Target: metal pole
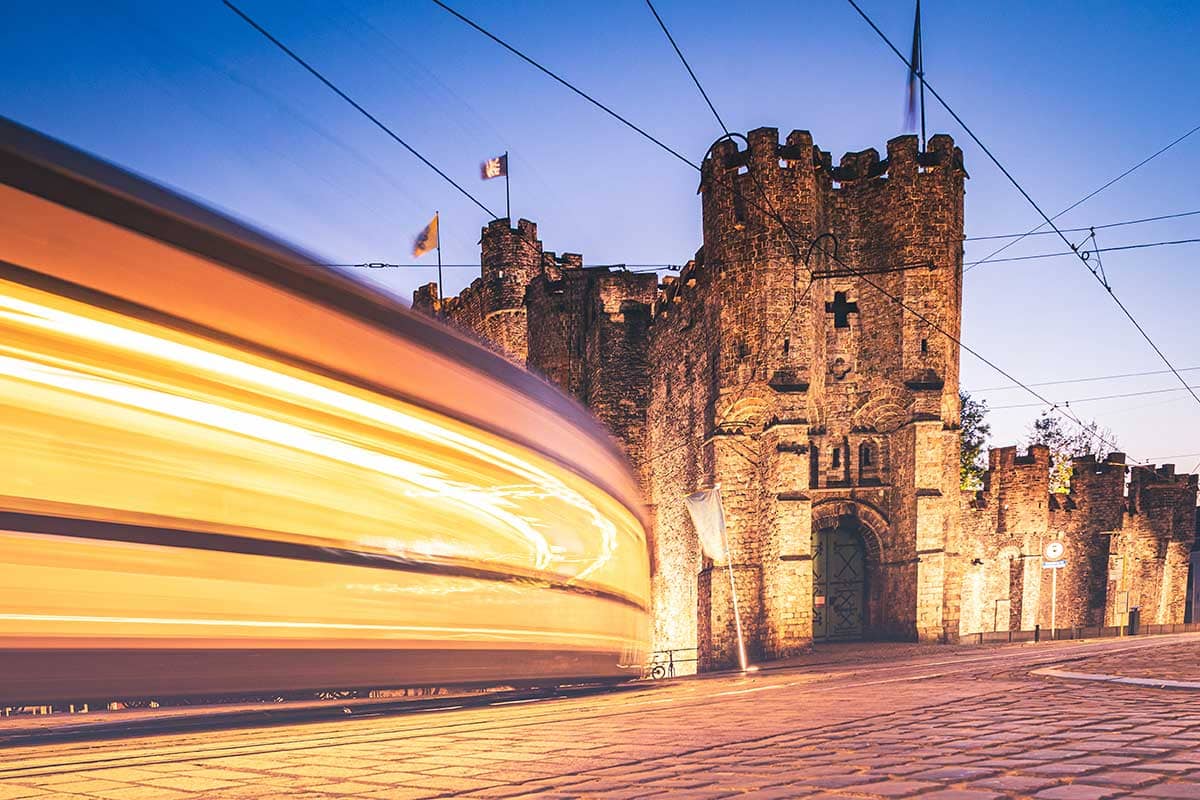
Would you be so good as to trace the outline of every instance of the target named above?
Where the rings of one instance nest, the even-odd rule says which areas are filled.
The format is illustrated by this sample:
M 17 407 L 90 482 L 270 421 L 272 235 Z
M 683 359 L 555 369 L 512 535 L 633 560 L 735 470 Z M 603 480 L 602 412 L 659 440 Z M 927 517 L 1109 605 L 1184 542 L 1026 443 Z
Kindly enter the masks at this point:
M 1057 586 L 1057 579 L 1058 567 L 1052 570 L 1052 595 L 1051 618 L 1051 637 L 1056 640 L 1055 628 L 1056 630 L 1056 608 Z
M 442 266 L 442 257 L 440 243 L 440 221 L 439 212 L 435 212 L 435 226 L 437 229 L 437 248 L 438 274 L 438 307 L 441 308 L 444 296 L 443 289 Z
M 512 221 L 511 214 L 509 182 L 509 174 L 511 167 L 509 161 L 508 151 L 506 151 L 504 155 L 506 189 L 506 217 L 508 218 L 510 226 Z
M 738 643 L 740 668 L 742 672 L 746 672 L 748 666 L 738 601 L 732 566 L 732 555 L 729 545 L 727 532 L 722 525 L 722 532 L 728 570 Z
M 920 82 L 921 130 L 921 150 L 926 152 L 925 92 L 923 49 L 923 35 L 920 24 L 920 5 L 918 0 L 917 5 L 918 47 L 919 69 L 918 75 Z

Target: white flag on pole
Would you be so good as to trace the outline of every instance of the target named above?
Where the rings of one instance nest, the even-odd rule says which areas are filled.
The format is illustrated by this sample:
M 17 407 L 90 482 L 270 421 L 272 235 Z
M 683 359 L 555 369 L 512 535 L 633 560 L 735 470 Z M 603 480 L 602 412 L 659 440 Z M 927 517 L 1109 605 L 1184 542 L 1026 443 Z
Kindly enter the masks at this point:
M 719 486 L 713 488 L 702 490 L 688 496 L 685 501 L 688 510 L 699 538 L 700 545 L 705 555 L 717 562 L 727 560 L 725 541 L 725 521 Z

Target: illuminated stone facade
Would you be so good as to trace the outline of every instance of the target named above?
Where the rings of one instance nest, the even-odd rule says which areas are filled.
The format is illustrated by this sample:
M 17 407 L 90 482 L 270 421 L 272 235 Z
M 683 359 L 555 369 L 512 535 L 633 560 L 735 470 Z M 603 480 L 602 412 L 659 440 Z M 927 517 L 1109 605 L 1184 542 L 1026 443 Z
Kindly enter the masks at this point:
M 1175 475 L 1173 466 L 1127 468 L 1123 453 L 1113 453 L 1101 462 L 1092 457 L 1074 459 L 1070 493 L 1054 494 L 1049 491 L 1050 454 L 1045 446 L 1035 446 L 1019 456 L 1015 447 L 992 449 L 982 491 L 962 493 L 962 522 L 964 531 L 963 632 L 1105 627 L 1127 625 L 1131 608 L 1139 608 L 1142 624 L 1179 624 L 1185 619 L 1188 566 L 1196 528 L 1197 475 Z M 1050 542 L 1061 543 L 1064 563 L 1055 576 L 1046 566 L 1045 549 Z
M 729 141 L 714 146 L 702 167 L 703 246 L 676 278 L 584 267 L 581 256 L 544 252 L 533 222 L 496 220 L 483 230 L 481 277 L 458 297 L 439 301 L 432 283 L 417 291 L 413 307 L 439 313 L 575 395 L 609 426 L 629 454 L 643 489 L 653 527 L 655 648 L 697 649 L 701 669 L 732 665 L 737 657 L 728 567 L 702 556 L 681 499 L 698 488 L 720 483 L 725 504 L 734 581 L 751 658 L 778 658 L 806 650 L 815 639 L 885 638 L 944 642 L 964 633 L 1037 624 L 1043 613 L 1041 546 L 1052 537 L 1068 540 L 1074 567 L 1059 575 L 1059 625 L 1118 616 L 1134 597 L 1163 621 L 1180 621 L 1197 484 L 1166 472 L 1136 471 L 1128 503 L 1122 495 L 1124 468 L 1117 462 L 1080 467 L 1076 493 L 1051 498 L 1041 454 L 1018 458 L 1011 449 L 995 451 L 986 490 L 966 495 L 959 490 L 959 335 L 961 314 L 964 171 L 961 152 L 947 135 L 932 136 L 924 153 L 912 135 L 892 139 L 882 160 L 875 150 L 846 154 L 837 165 L 800 130 L 781 141 L 775 128 L 752 130 L 742 148 Z

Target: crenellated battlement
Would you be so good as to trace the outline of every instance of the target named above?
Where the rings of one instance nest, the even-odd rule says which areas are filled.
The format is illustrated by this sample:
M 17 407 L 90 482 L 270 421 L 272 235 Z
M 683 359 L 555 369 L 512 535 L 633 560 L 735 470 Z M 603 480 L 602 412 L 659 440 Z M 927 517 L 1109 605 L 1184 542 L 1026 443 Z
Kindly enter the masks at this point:
M 1130 469 L 1128 496 L 1128 510 L 1133 513 L 1152 505 L 1176 506 L 1181 504 L 1195 506 L 1200 476 L 1193 474 L 1176 474 L 1174 464 L 1164 464 L 1160 466 L 1150 465 L 1138 465 Z
M 920 152 L 918 136 L 902 135 L 886 142 L 887 157 L 882 159 L 875 148 L 843 154 L 837 166 L 833 166 L 830 153 L 814 146 L 811 133 L 806 130 L 793 130 L 781 143 L 777 128 L 764 127 L 750 131 L 746 136 L 747 144 L 741 147 L 736 140 L 723 139 L 712 147 L 702 165 L 701 193 L 726 181 L 732 173 L 735 177 L 746 176 L 754 164 L 774 168 L 756 176 L 760 182 L 776 178 L 785 172 L 802 170 L 815 175 L 821 174 L 838 184 L 876 178 L 897 178 L 912 181 L 920 174 L 957 171 L 966 176 L 961 150 L 954 145 L 953 138 L 945 134 L 938 134 L 930 138 L 925 152 Z M 745 182 L 757 191 L 752 178 Z M 742 181 L 736 181 L 736 188 L 743 190 Z

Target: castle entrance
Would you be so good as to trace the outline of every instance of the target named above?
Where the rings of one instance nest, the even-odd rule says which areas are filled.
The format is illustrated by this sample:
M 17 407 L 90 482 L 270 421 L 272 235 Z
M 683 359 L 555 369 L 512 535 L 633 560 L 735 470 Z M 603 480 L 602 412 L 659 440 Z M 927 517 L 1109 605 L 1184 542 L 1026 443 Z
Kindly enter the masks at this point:
M 837 526 L 813 530 L 813 637 L 815 641 L 830 641 L 862 639 L 864 629 L 866 566 L 864 541 L 855 524 L 844 517 Z

